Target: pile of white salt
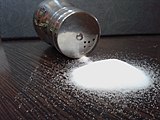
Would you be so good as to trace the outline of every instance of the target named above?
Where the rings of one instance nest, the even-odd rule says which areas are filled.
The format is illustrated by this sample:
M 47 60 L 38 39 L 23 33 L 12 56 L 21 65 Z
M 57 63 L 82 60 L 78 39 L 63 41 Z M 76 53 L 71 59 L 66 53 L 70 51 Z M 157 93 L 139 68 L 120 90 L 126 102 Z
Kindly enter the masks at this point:
M 122 91 L 120 90 L 126 91 L 143 89 L 149 86 L 150 84 L 150 77 L 143 71 L 138 68 L 120 60 L 116 59 L 112 59 L 102 60 L 94 62 L 89 61 L 86 57 L 85 57 L 81 59 L 81 61 L 83 60 L 87 61 L 85 65 L 78 68 L 74 68 L 70 74 L 70 78 L 73 83 L 77 86 L 87 89 L 92 90 L 111 90 Z

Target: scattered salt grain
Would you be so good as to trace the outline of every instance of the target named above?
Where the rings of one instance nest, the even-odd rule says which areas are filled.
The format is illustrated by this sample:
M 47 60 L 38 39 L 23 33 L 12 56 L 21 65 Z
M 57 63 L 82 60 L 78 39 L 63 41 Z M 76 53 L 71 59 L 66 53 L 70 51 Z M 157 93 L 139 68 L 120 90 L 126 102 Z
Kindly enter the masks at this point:
M 150 84 L 150 77 L 143 71 L 125 62 L 121 61 L 117 59 L 108 59 L 106 60 L 102 60 L 94 62 L 89 62 L 85 65 L 81 67 L 73 69 L 70 75 L 71 79 L 72 82 L 78 86 L 79 86 L 86 89 L 101 90 L 111 90 L 122 91 L 120 90 L 127 91 L 141 89 L 143 89 L 149 86 Z M 84 60 L 88 60 L 85 57 L 80 59 Z

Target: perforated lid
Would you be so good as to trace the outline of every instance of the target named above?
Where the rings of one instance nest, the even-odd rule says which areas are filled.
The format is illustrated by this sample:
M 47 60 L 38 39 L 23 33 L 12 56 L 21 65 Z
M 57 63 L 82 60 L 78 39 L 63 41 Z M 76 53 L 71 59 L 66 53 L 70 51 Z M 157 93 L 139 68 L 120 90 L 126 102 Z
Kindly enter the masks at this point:
M 91 51 L 95 46 L 96 45 L 100 35 L 100 29 L 99 24 L 96 18 L 93 16 L 85 12 L 77 12 L 70 15 L 64 19 L 59 30 L 58 31 L 57 42 L 57 46 L 60 52 L 67 56 L 71 58 L 79 58 Z

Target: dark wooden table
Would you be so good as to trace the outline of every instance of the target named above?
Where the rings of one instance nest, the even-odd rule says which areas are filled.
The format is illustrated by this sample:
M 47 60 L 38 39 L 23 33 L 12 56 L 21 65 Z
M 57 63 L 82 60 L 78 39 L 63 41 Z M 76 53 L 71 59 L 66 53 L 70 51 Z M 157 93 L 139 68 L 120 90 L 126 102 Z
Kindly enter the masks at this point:
M 96 60 L 112 58 L 123 60 L 131 64 L 135 64 L 146 69 L 152 76 L 153 85 L 146 89 L 124 93 L 112 91 L 95 91 L 85 90 L 77 87 L 73 84 L 70 81 L 67 74 L 68 70 L 74 66 L 78 66 L 82 64 L 77 60 L 69 59 L 58 53 L 54 48 L 43 42 L 38 40 L 27 40 L 3 41 L 3 42 L 0 48 L 0 120 L 9 120 L 24 119 L 28 120 L 35 119 L 54 119 L 52 120 L 61 119 L 61 120 L 68 119 L 70 120 L 75 119 L 99 119 L 97 120 L 106 119 L 139 119 L 137 120 L 146 119 L 153 119 L 160 120 L 160 36 L 123 36 L 119 37 L 102 37 L 99 43 L 94 51 L 88 55 L 93 61 Z

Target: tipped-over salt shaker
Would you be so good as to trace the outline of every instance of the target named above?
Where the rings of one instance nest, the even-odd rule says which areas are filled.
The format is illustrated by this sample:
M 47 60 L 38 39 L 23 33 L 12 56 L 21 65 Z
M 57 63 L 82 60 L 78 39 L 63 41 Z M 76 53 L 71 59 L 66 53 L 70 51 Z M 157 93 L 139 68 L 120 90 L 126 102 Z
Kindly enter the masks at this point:
M 79 58 L 83 56 L 92 51 L 95 47 L 99 39 L 100 35 L 100 28 L 98 20 L 92 15 L 91 14 L 84 11 L 76 8 L 72 6 L 63 0 L 45 0 L 44 2 L 40 3 L 40 4 L 34 14 L 33 21 L 35 29 L 39 37 L 43 40 L 52 45 L 61 53 L 68 57 L 73 58 Z

